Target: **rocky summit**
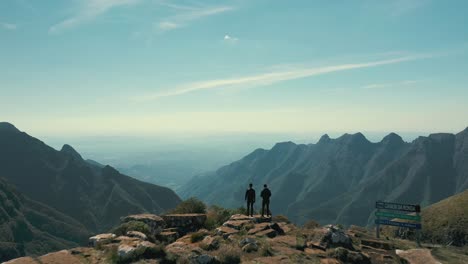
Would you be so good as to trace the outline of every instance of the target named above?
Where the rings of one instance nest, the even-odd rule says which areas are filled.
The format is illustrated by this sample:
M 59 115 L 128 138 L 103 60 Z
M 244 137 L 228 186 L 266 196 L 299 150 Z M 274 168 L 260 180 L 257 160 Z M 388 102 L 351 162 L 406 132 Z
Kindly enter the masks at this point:
M 358 263 L 445 263 L 439 259 L 444 257 L 439 247 L 425 245 L 418 247 L 412 241 L 387 238 L 377 240 L 373 231 L 362 227 L 352 226 L 346 230 L 337 225 L 315 226 L 311 228 L 299 227 L 281 218 L 263 218 L 259 216 L 232 215 L 229 220 L 213 230 L 207 230 L 203 228 L 207 216 L 203 214 L 183 214 L 159 216 L 148 214 L 141 214 L 121 218 L 121 225 L 110 233 L 98 234 L 89 238 L 89 246 L 60 251 L 37 257 L 22 257 L 5 263 L 10 264 L 85 263 L 173 263 L 207 264 L 212 263 Z M 466 263 L 468 256 L 454 251 L 448 254 L 458 260 L 450 263 Z

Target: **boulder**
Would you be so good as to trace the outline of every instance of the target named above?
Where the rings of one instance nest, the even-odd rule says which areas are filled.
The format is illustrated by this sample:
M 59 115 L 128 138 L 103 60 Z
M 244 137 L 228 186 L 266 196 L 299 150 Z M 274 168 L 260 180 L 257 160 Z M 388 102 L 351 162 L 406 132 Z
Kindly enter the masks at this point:
M 284 235 L 285 233 L 283 229 L 276 223 L 271 223 L 270 225 L 269 223 L 269 228 L 270 228 L 274 230 L 280 235 Z
M 147 236 L 143 233 L 138 231 L 128 231 L 126 235 L 129 237 L 136 238 L 143 240 L 147 240 Z
M 140 240 L 139 238 L 126 236 L 119 236 L 115 238 L 112 241 L 112 243 L 130 243 L 135 242 Z
M 360 252 L 351 251 L 345 248 L 341 247 L 336 247 L 329 255 L 345 263 L 354 264 L 371 264 L 371 259 L 366 255 Z
M 247 253 L 254 252 L 258 251 L 258 247 L 259 248 L 257 244 L 255 243 L 249 243 L 247 244 L 242 247 L 242 251 Z
M 231 235 L 239 233 L 239 230 L 224 226 L 219 226 L 221 227 L 216 228 L 216 234 L 225 238 L 229 237 Z
M 410 264 L 417 264 L 421 263 L 428 264 L 442 264 L 434 258 L 431 253 L 429 249 L 411 249 L 409 250 L 396 250 L 396 254 L 400 257 L 404 259 Z
M 212 264 L 217 263 L 217 261 L 215 257 L 205 254 L 198 255 L 194 254 L 192 254 L 189 259 L 189 263 L 192 264 Z
M 253 218 L 249 216 L 241 214 L 236 214 L 232 215 L 229 219 L 229 220 L 236 221 L 248 220 L 251 221 L 253 220 Z
M 162 217 L 166 224 L 167 228 L 176 228 L 183 234 L 196 231 L 202 228 L 207 218 L 206 214 L 169 214 L 167 215 L 163 215 Z
M 89 243 L 88 241 L 89 246 L 94 247 L 95 247 L 107 244 L 112 242 L 112 241 L 116 236 L 115 234 L 107 233 L 103 234 L 99 234 L 95 236 L 89 238 Z
M 150 229 L 151 234 L 156 235 L 158 234 L 165 228 L 166 224 L 164 220 L 159 216 L 152 214 L 138 214 L 136 215 L 131 215 L 121 218 L 121 222 L 124 223 L 132 221 L 137 221 L 145 223 Z
M 210 236 L 206 236 L 202 241 L 203 247 L 205 250 L 215 250 L 219 248 L 219 242 L 218 238 Z
M 249 237 L 245 237 L 247 238 L 244 238 L 239 242 L 239 246 L 242 247 L 243 247 L 248 244 L 257 244 L 257 240 L 255 238 Z
M 267 223 L 261 223 L 259 224 L 255 224 L 253 228 L 248 231 L 248 234 L 251 235 L 258 233 L 258 232 L 263 231 L 270 228 L 269 225 L 271 224 Z
M 160 240 L 169 243 L 171 243 L 175 241 L 179 238 L 179 234 L 176 232 L 167 231 L 163 231 L 156 237 Z
M 189 260 L 189 263 L 198 263 L 195 261 L 200 261 L 195 258 L 195 257 L 201 255 L 203 251 L 201 248 L 200 248 L 195 244 L 191 244 L 181 241 L 176 241 L 166 246 L 166 252 L 174 256 L 178 259 L 182 259 Z
M 394 248 L 394 247 L 391 243 L 375 239 L 361 239 L 361 245 L 379 249 L 389 250 L 393 250 Z
M 353 249 L 352 242 L 351 238 L 340 228 L 336 226 L 332 225 L 327 225 L 327 226 L 319 228 L 314 229 L 314 233 L 311 240 L 308 244 L 309 246 L 318 248 L 323 249 L 331 248 L 342 247 L 349 249 Z
M 265 236 L 271 238 L 273 238 L 277 236 L 277 232 L 275 230 L 271 229 L 267 229 L 256 233 L 255 235 L 260 237 L 264 237 Z
M 229 220 L 222 225 L 225 226 L 239 230 L 240 230 L 244 227 L 249 225 L 253 225 L 254 222 L 251 220 Z
M 138 259 L 143 256 L 147 250 L 151 249 L 156 247 L 156 245 L 150 242 L 146 241 L 133 241 L 135 242 L 127 243 L 123 243 L 118 246 L 117 250 L 117 254 L 120 260 L 123 261 Z

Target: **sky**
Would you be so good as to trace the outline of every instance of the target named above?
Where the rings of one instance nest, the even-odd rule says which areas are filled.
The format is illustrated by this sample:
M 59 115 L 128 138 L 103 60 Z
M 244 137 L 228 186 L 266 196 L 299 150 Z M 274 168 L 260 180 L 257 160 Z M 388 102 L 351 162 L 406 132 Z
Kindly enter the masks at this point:
M 468 1 L 404 0 L 323 1 L 237 0 L 230 1 L 126 0 L 0 0 L 0 120 L 10 122 L 31 134 L 44 136 L 163 135 L 198 135 L 243 133 L 394 132 L 459 132 L 468 126 Z

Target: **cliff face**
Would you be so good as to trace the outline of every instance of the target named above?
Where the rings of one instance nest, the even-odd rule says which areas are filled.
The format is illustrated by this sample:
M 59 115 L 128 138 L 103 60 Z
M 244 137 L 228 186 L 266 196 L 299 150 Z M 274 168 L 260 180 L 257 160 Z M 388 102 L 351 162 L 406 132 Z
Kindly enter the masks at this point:
M 248 184 L 252 182 L 259 192 L 264 183 L 268 184 L 273 194 L 271 204 L 273 214 L 285 214 L 297 223 L 302 223 L 311 218 L 316 219 L 323 223 L 333 223 L 365 225 L 372 222 L 372 211 L 376 200 L 398 201 L 408 203 L 421 203 L 424 207 L 468 188 L 468 129 L 455 135 L 444 133 L 419 138 L 410 143 L 404 142 L 399 135 L 391 133 L 378 143 L 371 143 L 360 133 L 351 135 L 346 134 L 336 139 L 332 139 L 325 135 L 316 144 L 298 145 L 291 142 L 278 143 L 270 150 L 259 149 L 240 160 L 219 169 L 215 172 L 196 177 L 179 191 L 183 197 L 195 196 L 211 204 L 219 204 L 226 207 L 235 207 L 244 206 L 243 195 Z

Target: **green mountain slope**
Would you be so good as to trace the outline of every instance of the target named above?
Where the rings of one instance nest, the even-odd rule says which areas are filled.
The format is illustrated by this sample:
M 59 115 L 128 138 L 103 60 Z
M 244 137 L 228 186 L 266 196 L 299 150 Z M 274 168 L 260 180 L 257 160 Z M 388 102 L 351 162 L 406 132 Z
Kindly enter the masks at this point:
M 432 205 L 424 209 L 421 214 L 423 229 L 422 234 L 424 240 L 432 241 L 433 243 L 448 244 L 457 246 L 461 246 L 468 243 L 468 190 L 450 197 Z
M 67 216 L 55 210 L 40 203 L 31 200 L 18 193 L 13 186 L 9 185 L 6 181 L 0 178 L 0 261 L 5 261 L 9 259 L 26 255 L 38 255 L 57 250 L 77 246 L 86 242 L 89 234 L 83 225 Z

